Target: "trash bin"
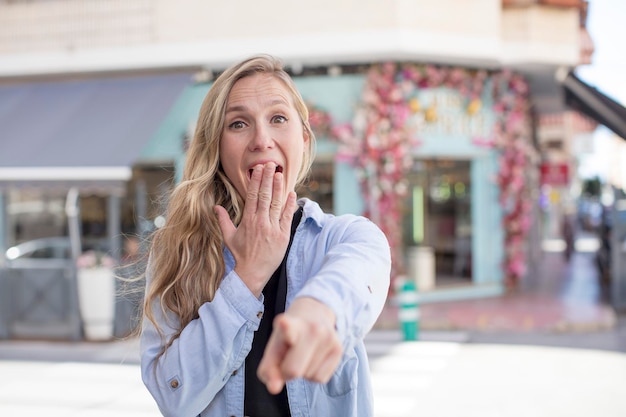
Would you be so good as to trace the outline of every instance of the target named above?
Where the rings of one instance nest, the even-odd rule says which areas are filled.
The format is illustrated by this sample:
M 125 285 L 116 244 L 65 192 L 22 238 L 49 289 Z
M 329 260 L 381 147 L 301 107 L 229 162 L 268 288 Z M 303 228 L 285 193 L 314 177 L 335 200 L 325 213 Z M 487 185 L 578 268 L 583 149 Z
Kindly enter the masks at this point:
M 414 246 L 409 248 L 408 257 L 409 277 L 415 281 L 418 292 L 428 291 L 433 289 L 435 285 L 435 261 L 434 250 L 432 247 L 424 246 Z

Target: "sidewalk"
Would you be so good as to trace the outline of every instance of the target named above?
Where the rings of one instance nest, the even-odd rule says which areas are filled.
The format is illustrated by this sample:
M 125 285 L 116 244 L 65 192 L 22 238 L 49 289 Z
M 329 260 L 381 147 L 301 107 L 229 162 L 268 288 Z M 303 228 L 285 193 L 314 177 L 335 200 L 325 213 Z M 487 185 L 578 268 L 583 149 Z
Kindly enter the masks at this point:
M 611 330 L 616 324 L 616 315 L 613 309 L 604 299 L 594 261 L 594 236 L 589 234 L 581 234 L 576 242 L 578 250 L 567 264 L 561 252 L 544 251 L 538 265 L 531 267 L 533 271 L 520 285 L 518 290 L 500 297 L 422 304 L 420 308 L 420 327 L 426 330 L 454 330 L 478 332 L 579 332 Z M 376 326 L 382 330 L 397 327 L 397 307 L 389 303 Z

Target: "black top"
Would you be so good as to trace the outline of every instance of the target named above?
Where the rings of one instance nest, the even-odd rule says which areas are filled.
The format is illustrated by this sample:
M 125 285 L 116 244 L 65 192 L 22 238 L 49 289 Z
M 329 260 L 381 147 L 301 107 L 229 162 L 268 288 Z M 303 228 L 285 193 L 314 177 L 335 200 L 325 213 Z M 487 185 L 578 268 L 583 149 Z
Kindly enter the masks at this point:
M 283 313 L 285 309 L 287 286 L 286 262 L 295 231 L 302 217 L 302 207 L 295 214 L 292 222 L 290 242 L 284 257 L 280 265 L 267 283 L 263 290 L 264 300 L 264 313 L 258 329 L 253 338 L 252 348 L 245 361 L 245 378 L 244 415 L 251 417 L 291 417 L 287 395 L 286 387 L 277 395 L 270 394 L 263 383 L 259 380 L 256 373 L 272 330 L 273 321 L 276 315 Z

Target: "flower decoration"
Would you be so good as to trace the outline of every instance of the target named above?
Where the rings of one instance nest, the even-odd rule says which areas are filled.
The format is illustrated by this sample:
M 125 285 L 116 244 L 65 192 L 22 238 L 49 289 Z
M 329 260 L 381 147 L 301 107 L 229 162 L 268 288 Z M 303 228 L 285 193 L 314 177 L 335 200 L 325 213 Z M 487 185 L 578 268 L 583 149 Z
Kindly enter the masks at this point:
M 358 107 L 352 124 L 346 124 L 335 127 L 334 132 L 340 143 L 338 159 L 353 164 L 361 184 L 362 193 L 366 202 L 366 215 L 379 225 L 388 238 L 391 247 L 393 276 L 399 275 L 403 269 L 401 246 L 402 238 L 402 216 L 401 207 L 402 199 L 408 191 L 406 176 L 412 164 L 412 147 L 419 145 L 414 134 L 407 127 L 407 119 L 421 108 L 420 103 L 416 100 L 412 102 L 406 99 L 406 84 L 397 78 L 397 66 L 391 62 L 372 68 L 368 74 L 362 97 L 362 104 Z
M 313 104 L 314 103 L 306 102 L 309 113 L 309 122 L 312 129 L 316 137 L 324 137 L 334 139 L 333 135 L 332 126 L 333 122 L 330 113 L 329 113 Z
M 115 260 L 110 256 L 100 251 L 88 250 L 79 256 L 77 260 L 77 267 L 81 269 L 92 269 L 101 267 L 108 268 L 113 268 L 116 264 Z
M 352 164 L 359 178 L 367 208 L 365 214 L 380 226 L 387 236 L 391 246 L 394 277 L 403 274 L 401 202 L 408 189 L 405 179 L 413 160 L 412 149 L 420 144 L 417 134 L 409 129 L 406 122 L 411 115 L 422 114 L 423 124 L 437 120 L 437 107 L 433 104 L 425 108 L 414 95 L 419 89 L 446 87 L 458 91 L 464 99 L 467 115 L 475 115 L 484 105 L 482 97 L 487 95 L 491 97 L 496 118 L 491 137 L 472 138 L 472 142 L 477 146 L 497 149 L 500 155 L 499 166 L 496 181 L 500 189 L 500 203 L 504 209 L 505 251 L 504 267 L 507 286 L 514 287 L 525 272 L 525 243 L 530 225 L 531 206 L 528 202 L 527 173 L 536 156 L 529 140 L 529 123 L 526 116 L 528 108 L 528 86 L 523 78 L 508 71 L 492 72 L 426 65 L 386 63 L 372 66 L 367 75 L 361 102 L 351 123 L 332 127 L 332 135 L 340 144 L 337 160 Z

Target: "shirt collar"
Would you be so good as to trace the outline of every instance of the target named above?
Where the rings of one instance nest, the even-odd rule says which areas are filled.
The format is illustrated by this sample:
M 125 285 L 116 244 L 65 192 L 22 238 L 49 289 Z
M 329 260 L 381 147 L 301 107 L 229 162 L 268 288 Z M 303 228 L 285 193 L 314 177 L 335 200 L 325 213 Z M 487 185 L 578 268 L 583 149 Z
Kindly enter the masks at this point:
M 299 206 L 303 207 L 303 222 L 309 219 L 321 228 L 324 223 L 325 215 L 324 213 L 317 203 L 307 198 L 302 198 L 297 201 Z

